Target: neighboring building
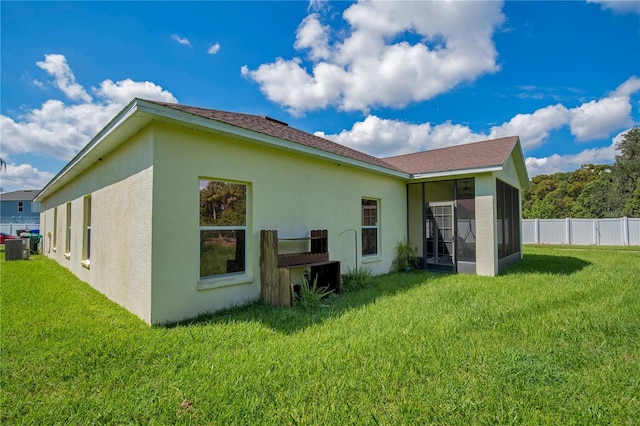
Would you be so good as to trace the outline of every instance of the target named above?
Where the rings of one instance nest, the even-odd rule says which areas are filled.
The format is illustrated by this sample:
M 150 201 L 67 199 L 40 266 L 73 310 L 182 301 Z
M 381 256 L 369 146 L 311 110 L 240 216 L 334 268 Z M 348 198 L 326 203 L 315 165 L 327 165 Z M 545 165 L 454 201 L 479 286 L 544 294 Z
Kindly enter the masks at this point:
M 468 272 L 492 276 L 522 256 L 520 190 L 529 184 L 518 136 L 383 159 L 376 158 L 288 126 L 279 121 L 266 117 L 134 99 L 55 176 L 35 198 L 42 205 L 41 224 L 45 253 L 104 294 L 150 324 L 176 321 L 260 298 L 260 230 L 277 230 L 281 237 L 306 237 L 312 229 L 327 229 L 330 259 L 340 261 L 343 270 L 364 265 L 377 275 L 389 271 L 397 242 L 407 240 L 417 247 L 423 268 L 455 272 Z M 285 251 L 298 242 L 282 242 Z
M 39 205 L 33 201 L 38 194 L 40 190 L 19 190 L 14 192 L 0 193 L 0 222 L 5 223 L 24 223 L 35 224 L 39 223 L 40 217 L 40 210 Z

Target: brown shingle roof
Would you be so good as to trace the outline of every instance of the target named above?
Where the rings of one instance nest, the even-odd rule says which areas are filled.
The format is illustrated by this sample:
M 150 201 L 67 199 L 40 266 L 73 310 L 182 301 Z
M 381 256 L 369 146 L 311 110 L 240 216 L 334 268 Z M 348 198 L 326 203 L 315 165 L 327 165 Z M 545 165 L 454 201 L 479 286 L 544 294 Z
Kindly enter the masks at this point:
M 239 113 L 195 107 L 172 103 L 147 101 L 174 109 L 221 122 L 234 126 L 292 142 L 327 152 L 388 169 L 397 170 L 394 166 L 379 158 L 361 152 L 289 126 L 285 123 L 263 116 Z
M 508 137 L 466 144 L 392 157 L 385 158 L 384 161 L 401 170 L 411 174 L 418 174 L 494 167 L 504 165 L 518 140 L 517 136 Z
M 263 116 L 203 108 L 171 103 L 148 101 L 163 106 L 259 133 L 277 138 L 388 169 L 413 174 L 431 173 L 460 170 L 494 167 L 503 165 L 511 153 L 518 139 L 517 136 L 508 137 L 437 149 L 381 159 L 289 126 L 285 123 Z

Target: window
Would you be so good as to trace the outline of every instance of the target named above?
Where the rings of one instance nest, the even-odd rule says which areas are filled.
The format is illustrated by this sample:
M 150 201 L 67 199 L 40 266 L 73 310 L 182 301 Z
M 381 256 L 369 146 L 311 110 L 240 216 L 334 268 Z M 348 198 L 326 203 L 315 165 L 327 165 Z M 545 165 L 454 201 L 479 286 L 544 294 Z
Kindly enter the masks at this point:
M 210 180 L 200 180 L 200 275 L 200 279 L 245 272 L 247 221 L 247 185 L 238 183 Z
M 88 264 L 90 259 L 91 249 L 91 196 L 84 197 L 83 216 L 83 254 L 82 259 L 84 263 Z
M 68 257 L 70 256 L 71 244 L 71 203 L 67 203 L 66 206 L 66 229 L 65 252 L 65 256 Z
M 519 190 L 497 179 L 496 187 L 497 197 L 498 258 L 501 259 L 516 253 L 520 252 L 520 227 Z
M 52 238 L 53 238 L 52 244 L 52 248 L 55 252 L 57 249 L 57 236 L 58 216 L 58 209 L 56 206 L 53 211 L 53 234 Z
M 18 212 L 23 212 L 24 210 L 24 202 L 20 201 L 18 203 Z
M 379 223 L 378 216 L 378 201 L 373 199 L 362 199 L 361 209 L 362 213 L 362 256 L 378 255 L 378 250 Z

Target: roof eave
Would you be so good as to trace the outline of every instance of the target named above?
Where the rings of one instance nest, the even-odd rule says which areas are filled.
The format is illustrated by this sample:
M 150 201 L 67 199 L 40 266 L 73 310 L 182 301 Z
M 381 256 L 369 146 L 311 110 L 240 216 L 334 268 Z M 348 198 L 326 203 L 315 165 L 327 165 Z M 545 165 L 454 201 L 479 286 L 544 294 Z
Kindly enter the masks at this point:
M 70 162 L 65 165 L 61 171 L 48 182 L 35 198 L 35 202 L 42 202 L 49 194 L 86 170 L 103 156 L 110 152 L 126 140 L 129 136 L 145 127 L 152 121 L 167 122 L 186 124 L 216 132 L 223 133 L 256 143 L 326 160 L 339 164 L 343 164 L 377 173 L 402 179 L 407 179 L 409 174 L 401 171 L 372 164 L 297 143 L 278 138 L 190 113 L 178 110 L 152 102 L 135 98 L 116 115 Z M 141 120 L 139 125 L 133 130 L 122 132 L 115 132 L 136 113 Z
M 496 165 L 494 166 L 482 167 L 467 169 L 448 170 L 435 172 L 419 173 L 411 174 L 410 179 L 413 180 L 446 177 L 463 175 L 476 174 L 498 172 L 504 170 L 504 165 Z
M 516 155 L 518 156 L 517 160 L 514 158 L 517 171 L 518 175 L 520 181 L 521 189 L 528 189 L 530 186 L 530 181 L 527 169 L 523 151 L 520 140 L 518 136 L 509 156 L 505 161 L 505 165 L 509 158 L 514 155 L 514 151 L 517 151 Z

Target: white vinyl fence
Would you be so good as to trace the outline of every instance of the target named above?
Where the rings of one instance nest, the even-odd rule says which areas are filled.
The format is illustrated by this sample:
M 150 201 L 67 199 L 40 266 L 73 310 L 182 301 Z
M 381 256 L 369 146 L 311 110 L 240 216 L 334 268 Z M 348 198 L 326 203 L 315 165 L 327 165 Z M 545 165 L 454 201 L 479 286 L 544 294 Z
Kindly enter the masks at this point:
M 599 219 L 523 219 L 523 244 L 560 244 L 583 245 L 640 245 L 640 218 L 625 218 Z
M 33 230 L 39 230 L 40 224 L 38 223 L 0 223 L 0 232 L 14 236 L 17 236 L 17 232 L 21 230 L 26 230 L 30 231 Z

